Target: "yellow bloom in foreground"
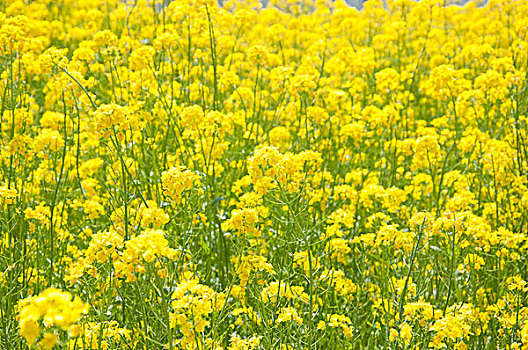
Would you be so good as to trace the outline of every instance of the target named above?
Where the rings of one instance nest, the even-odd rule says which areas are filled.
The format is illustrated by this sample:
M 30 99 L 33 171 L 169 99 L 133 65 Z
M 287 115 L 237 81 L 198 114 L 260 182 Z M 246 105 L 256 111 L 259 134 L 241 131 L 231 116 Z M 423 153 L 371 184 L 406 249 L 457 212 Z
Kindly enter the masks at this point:
M 71 294 L 55 288 L 48 288 L 37 296 L 24 299 L 20 301 L 20 311 L 19 315 L 20 331 L 20 335 L 25 338 L 30 347 L 34 344 L 40 333 L 40 326 L 39 321 L 41 321 L 45 328 L 55 327 L 59 327 L 66 331 L 75 326 L 83 314 L 87 313 L 89 306 L 77 298 L 73 299 Z M 51 349 L 57 340 L 56 335 L 49 333 L 45 333 L 40 343 L 44 349 Z
M 42 339 L 39 344 L 42 348 L 47 350 L 52 349 L 57 342 L 58 338 L 55 334 L 47 332 L 47 333 L 44 334 Z
M 33 345 L 40 332 L 40 328 L 38 323 L 32 320 L 22 320 L 21 318 L 20 323 L 20 335 L 25 338 L 29 346 Z

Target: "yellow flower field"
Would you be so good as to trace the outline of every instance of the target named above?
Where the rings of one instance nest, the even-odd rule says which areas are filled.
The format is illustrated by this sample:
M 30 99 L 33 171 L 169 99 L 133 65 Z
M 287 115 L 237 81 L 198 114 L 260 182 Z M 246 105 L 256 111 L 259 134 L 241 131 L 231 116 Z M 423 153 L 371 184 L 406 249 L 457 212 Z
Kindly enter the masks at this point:
M 318 349 L 528 349 L 528 1 L 496 0 L 459 6 L 438 0 L 369 0 L 360 11 L 340 1 L 316 0 L 224 1 L 221 6 L 212 0 L 0 0 L 0 349 L 62 349 L 73 350 L 152 349 L 269 350 Z

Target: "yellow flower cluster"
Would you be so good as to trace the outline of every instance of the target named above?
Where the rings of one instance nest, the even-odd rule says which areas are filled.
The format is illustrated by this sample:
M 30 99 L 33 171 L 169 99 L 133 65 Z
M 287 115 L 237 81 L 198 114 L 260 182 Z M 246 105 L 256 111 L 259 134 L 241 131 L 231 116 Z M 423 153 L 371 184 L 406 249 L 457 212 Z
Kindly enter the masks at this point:
M 184 191 L 192 189 L 197 187 L 200 180 L 200 176 L 183 167 L 178 168 L 172 168 L 162 174 L 162 182 L 165 189 L 164 194 L 177 203 L 181 202 Z
M 74 349 L 80 347 L 91 350 L 100 349 L 106 350 L 118 347 L 120 345 L 132 343 L 130 340 L 130 331 L 126 329 L 120 328 L 116 321 L 102 323 L 90 322 L 84 326 L 82 339 L 79 338 L 71 339 L 69 345 L 68 345 L 70 349 Z
M 201 348 L 200 343 L 196 337 L 196 334 L 203 334 L 206 328 L 210 323 L 209 318 L 212 313 L 223 306 L 225 297 L 222 293 L 217 293 L 207 286 L 200 284 L 198 278 L 190 276 L 187 272 L 185 280 L 178 284 L 175 291 L 172 295 L 173 300 L 171 304 L 173 309 L 170 316 L 170 328 L 178 327 L 183 337 L 178 341 L 184 349 Z
M 89 309 L 88 305 L 84 303 L 78 298 L 72 299 L 72 294 L 53 288 L 48 288 L 37 296 L 21 300 L 19 304 L 20 310 L 19 314 L 20 330 L 20 335 L 26 339 L 27 342 L 31 347 L 40 336 L 42 328 L 46 330 L 39 342 L 39 346 L 44 349 L 52 349 L 58 340 L 58 336 L 52 331 L 55 328 L 70 332 L 70 336 L 75 337 L 79 336 L 81 332 L 81 327 L 78 323 L 83 315 L 87 313 Z

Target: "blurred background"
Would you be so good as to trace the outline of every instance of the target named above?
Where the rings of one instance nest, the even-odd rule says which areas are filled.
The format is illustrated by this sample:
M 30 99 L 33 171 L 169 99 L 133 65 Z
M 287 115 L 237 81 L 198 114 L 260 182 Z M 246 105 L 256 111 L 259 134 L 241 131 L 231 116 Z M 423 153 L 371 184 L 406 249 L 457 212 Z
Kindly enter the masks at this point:
M 364 2 L 369 1 L 369 0 L 345 0 L 346 3 L 351 6 L 360 9 L 363 7 Z M 474 1 L 475 0 L 446 0 L 445 3 L 448 4 L 461 6 L 470 1 Z M 480 6 L 487 4 L 488 0 L 482 0 L 480 1 L 476 1 Z M 270 0 L 262 0 L 263 6 L 264 8 L 268 4 Z M 136 1 L 134 0 L 124 0 L 124 2 L 132 4 Z M 166 5 L 167 4 L 173 1 L 179 1 L 177 0 L 165 0 Z M 217 0 L 220 5 L 226 0 Z M 385 2 L 387 1 L 385 0 L 381 0 Z M 414 1 L 418 1 L 420 0 L 416 0 Z

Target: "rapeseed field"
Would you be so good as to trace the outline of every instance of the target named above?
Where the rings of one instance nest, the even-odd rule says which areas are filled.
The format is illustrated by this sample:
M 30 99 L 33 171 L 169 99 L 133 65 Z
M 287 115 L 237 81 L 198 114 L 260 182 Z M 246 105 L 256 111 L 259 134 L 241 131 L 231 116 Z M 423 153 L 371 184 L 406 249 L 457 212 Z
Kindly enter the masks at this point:
M 121 349 L 299 350 L 366 349 L 528 349 L 528 1 L 494 0 L 460 6 L 445 0 L 369 0 L 358 10 L 341 1 L 277 0 L 266 1 L 160 0 L 0 0 L 0 349 L 116 350 Z

